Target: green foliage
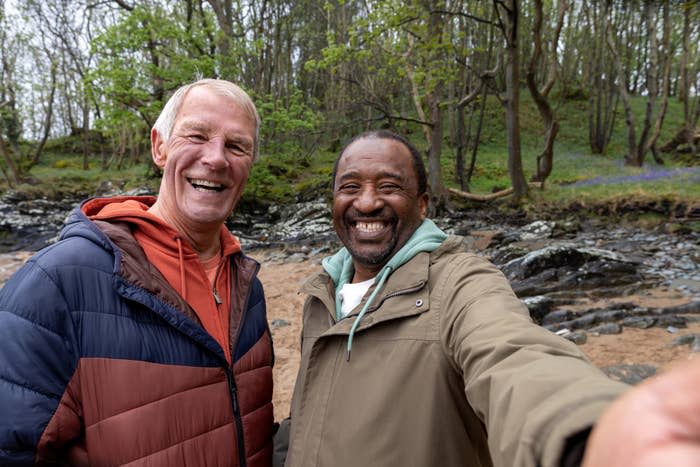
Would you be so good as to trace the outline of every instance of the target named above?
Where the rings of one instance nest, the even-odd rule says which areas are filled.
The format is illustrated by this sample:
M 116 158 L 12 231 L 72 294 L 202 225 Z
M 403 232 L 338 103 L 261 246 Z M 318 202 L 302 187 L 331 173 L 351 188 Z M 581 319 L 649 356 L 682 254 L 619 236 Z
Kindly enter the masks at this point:
M 301 200 L 311 200 L 330 196 L 330 182 L 333 164 L 337 155 L 328 151 L 314 151 L 301 165 L 297 153 L 280 153 L 263 157 L 254 164 L 243 197 L 247 201 L 258 201 L 284 203 L 295 202 Z
M 262 146 L 260 151 L 266 154 L 284 154 L 297 153 L 303 158 L 308 157 L 308 149 L 304 149 L 310 134 L 318 131 L 323 121 L 322 113 L 312 110 L 304 101 L 300 90 L 293 90 L 291 94 L 285 98 L 270 96 L 262 96 L 255 98 L 257 108 L 262 120 L 261 135 Z
M 530 202 L 537 206 L 563 207 L 575 203 L 583 207 L 603 203 L 619 203 L 620 199 L 700 201 L 700 185 L 697 181 L 697 175 L 642 182 L 631 182 L 605 185 L 579 186 L 574 183 L 602 176 L 638 175 L 651 168 L 659 169 L 649 157 L 644 169 L 625 167 L 622 162 L 622 153 L 616 152 L 615 147 L 625 147 L 624 122 L 620 120 L 608 155 L 592 155 L 588 146 L 585 105 L 579 101 L 553 100 L 561 126 L 555 146 L 554 167 L 544 191 L 532 189 Z M 286 203 L 330 196 L 330 182 L 332 167 L 339 148 L 324 150 L 329 144 L 329 139 L 325 134 L 316 147 L 314 134 L 324 125 L 321 117 L 303 105 L 301 97 L 296 95 L 288 101 L 256 98 L 263 118 L 262 136 L 263 152 L 254 165 L 244 195 L 244 200 L 250 201 Z M 146 185 L 157 191 L 158 180 L 148 177 L 148 165 L 143 163 L 120 170 L 102 171 L 94 159 L 99 150 L 99 142 L 91 140 L 92 162 L 88 171 L 82 171 L 82 134 L 49 140 L 41 164 L 32 168 L 29 175 L 42 184 L 21 187 L 27 190 L 51 190 L 58 192 L 76 189 L 88 196 L 92 194 L 99 183 L 108 179 L 124 189 Z M 475 170 L 470 186 L 472 192 L 482 194 L 510 187 L 507 166 L 507 153 L 501 104 L 491 96 L 487 102 L 486 119 Z M 522 111 L 523 119 L 523 162 L 527 178 L 535 172 L 535 160 L 541 149 L 543 129 L 527 93 L 523 93 Z M 442 159 L 445 183 L 454 188 L 454 151 L 446 137 Z M 671 101 L 667 121 L 670 127 L 663 130 L 661 141 L 667 140 L 674 133 L 673 123 L 678 122 L 683 109 L 678 102 Z M 411 126 L 408 136 L 423 154 L 426 149 L 422 135 Z M 669 155 L 664 155 L 667 168 L 680 167 Z
M 92 52 L 97 56 L 97 65 L 86 77 L 85 84 L 93 96 L 97 96 L 103 111 L 102 117 L 96 122 L 96 126 L 105 133 L 119 133 L 128 129 L 134 132 L 148 130 L 155 120 L 167 97 L 167 92 L 201 76 L 212 76 L 214 72 L 214 58 L 200 52 L 207 49 L 209 38 L 207 28 L 191 28 L 185 23 L 182 15 L 158 5 L 145 6 L 141 5 L 126 13 L 119 22 L 105 30 L 91 42 Z

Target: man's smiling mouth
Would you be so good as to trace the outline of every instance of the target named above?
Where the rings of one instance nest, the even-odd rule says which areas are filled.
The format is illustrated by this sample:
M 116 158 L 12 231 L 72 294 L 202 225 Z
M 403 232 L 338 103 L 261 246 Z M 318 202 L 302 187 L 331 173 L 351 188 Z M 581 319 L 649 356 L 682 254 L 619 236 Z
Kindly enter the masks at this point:
M 223 191 L 225 187 L 221 184 L 201 179 L 195 179 L 187 178 L 188 181 L 196 190 L 201 191 L 212 192 L 210 191 L 219 192 Z
M 377 232 L 385 228 L 386 224 L 383 222 L 359 222 L 359 221 L 355 223 L 355 228 L 361 232 L 366 233 L 370 233 Z

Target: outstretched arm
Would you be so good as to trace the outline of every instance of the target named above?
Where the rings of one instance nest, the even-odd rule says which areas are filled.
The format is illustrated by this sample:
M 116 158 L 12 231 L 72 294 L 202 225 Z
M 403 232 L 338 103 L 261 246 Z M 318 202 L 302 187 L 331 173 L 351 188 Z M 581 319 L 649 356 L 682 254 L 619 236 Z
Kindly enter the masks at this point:
M 700 466 L 700 359 L 695 359 L 647 381 L 627 393 L 609 407 L 596 425 L 587 444 L 583 467 L 625 466 L 630 467 L 651 467 L 663 465 L 690 467 Z

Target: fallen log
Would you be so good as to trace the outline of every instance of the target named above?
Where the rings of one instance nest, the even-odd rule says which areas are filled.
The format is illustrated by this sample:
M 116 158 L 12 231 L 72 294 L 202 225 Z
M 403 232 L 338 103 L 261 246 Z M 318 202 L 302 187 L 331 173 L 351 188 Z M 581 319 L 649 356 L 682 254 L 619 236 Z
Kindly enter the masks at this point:
M 466 192 L 453 188 L 447 188 L 448 192 L 459 197 L 473 201 L 486 202 L 511 195 L 515 191 L 511 186 L 510 188 L 487 194 L 478 194 Z M 532 188 L 544 189 L 544 182 L 531 182 L 527 185 Z

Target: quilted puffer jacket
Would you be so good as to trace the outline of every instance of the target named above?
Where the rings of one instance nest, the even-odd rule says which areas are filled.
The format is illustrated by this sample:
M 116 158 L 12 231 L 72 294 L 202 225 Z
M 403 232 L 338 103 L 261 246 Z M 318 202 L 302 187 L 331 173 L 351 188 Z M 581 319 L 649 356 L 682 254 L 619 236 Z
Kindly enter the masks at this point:
M 227 362 L 222 348 L 200 325 L 195 313 L 148 261 L 126 224 L 89 221 L 80 210 L 73 212 L 59 242 L 36 254 L 0 289 L 0 465 L 19 465 L 49 462 L 97 466 L 115 465 L 148 466 L 192 465 L 265 467 L 271 465 L 273 424 L 272 393 L 273 354 L 262 286 L 256 275 L 259 265 L 240 253 L 232 256 L 231 365 Z

